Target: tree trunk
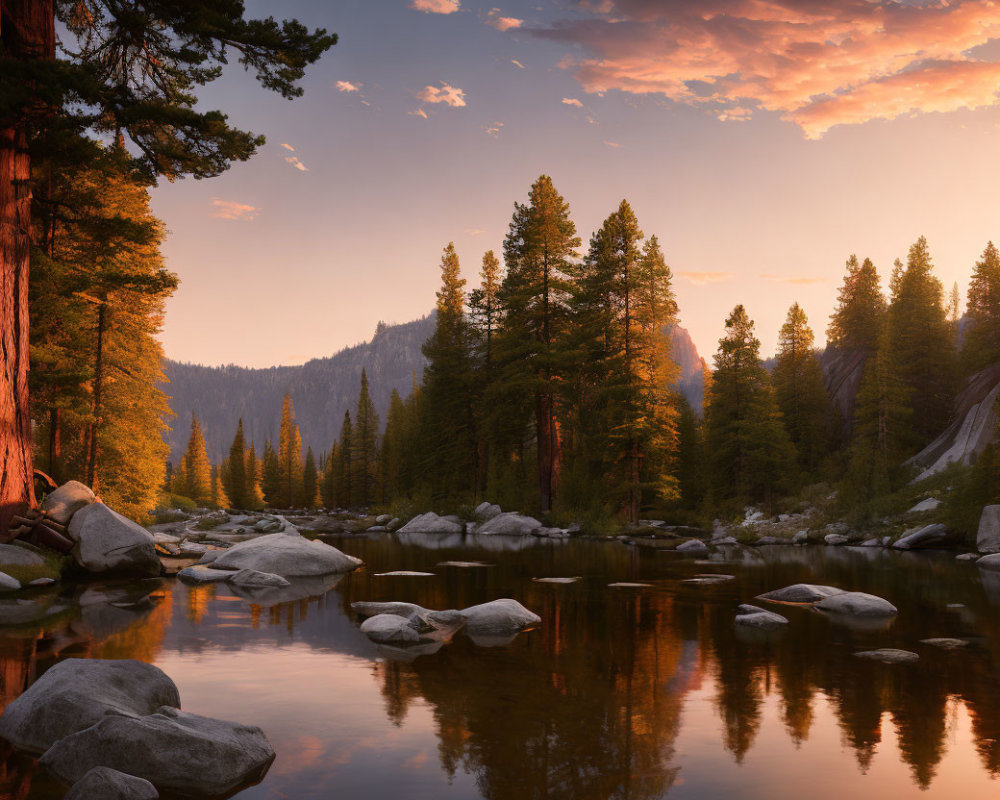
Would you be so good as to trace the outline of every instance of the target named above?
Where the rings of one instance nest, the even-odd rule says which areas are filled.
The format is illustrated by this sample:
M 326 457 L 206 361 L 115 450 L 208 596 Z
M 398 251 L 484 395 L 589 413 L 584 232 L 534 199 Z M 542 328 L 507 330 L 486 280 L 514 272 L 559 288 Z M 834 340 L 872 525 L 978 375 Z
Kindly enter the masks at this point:
M 32 475 L 31 429 L 27 377 L 29 352 L 28 329 L 28 282 L 31 227 L 31 169 L 26 118 L 29 108 L 19 118 L 4 120 L 0 129 L 0 533 L 7 530 L 15 514 L 35 505 Z M 0 50 L 6 58 L 25 61 L 54 58 L 55 42 L 53 0 L 0 0 Z
M 50 476 L 58 483 L 61 478 L 61 409 L 57 407 L 50 409 L 49 447 L 48 450 L 48 468 Z
M 103 358 L 107 300 L 103 299 L 98 308 L 98 318 L 95 367 L 93 390 L 93 419 L 90 425 L 90 430 L 86 477 L 88 485 L 96 492 L 97 488 L 97 478 L 96 467 L 98 452 L 98 437 L 103 409 Z

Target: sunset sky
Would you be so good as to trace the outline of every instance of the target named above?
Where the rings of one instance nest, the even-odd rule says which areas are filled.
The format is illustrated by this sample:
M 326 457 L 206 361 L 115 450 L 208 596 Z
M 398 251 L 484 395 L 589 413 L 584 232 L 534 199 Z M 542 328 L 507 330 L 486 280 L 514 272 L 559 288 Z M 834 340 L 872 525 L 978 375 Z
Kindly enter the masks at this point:
M 171 230 L 164 253 L 183 283 L 168 308 L 163 344 L 169 357 L 203 364 L 297 364 L 369 338 L 379 320 L 404 323 L 432 309 L 442 247 L 453 240 L 473 286 L 484 250 L 499 250 L 513 207 L 540 173 L 548 173 L 569 203 L 583 242 L 624 197 L 630 199 L 645 234 L 658 234 L 674 273 L 681 318 L 704 356 L 711 357 L 731 306 L 745 303 L 769 355 L 789 304 L 801 302 L 820 340 L 850 253 L 872 257 L 883 276 L 919 235 L 925 234 L 946 289 L 958 280 L 963 294 L 973 263 L 990 237 L 1000 239 L 1000 3 L 975 0 L 888 2 L 861 0 L 566 0 L 494 4 L 472 0 L 287 0 L 279 13 L 338 32 L 341 41 L 307 74 L 304 97 L 291 102 L 264 91 L 237 67 L 201 94 L 205 106 L 223 108 L 235 123 L 268 137 L 257 157 L 216 179 L 163 184 L 154 191 L 154 208 Z M 250 15 L 274 13 L 274 3 L 247 2 Z

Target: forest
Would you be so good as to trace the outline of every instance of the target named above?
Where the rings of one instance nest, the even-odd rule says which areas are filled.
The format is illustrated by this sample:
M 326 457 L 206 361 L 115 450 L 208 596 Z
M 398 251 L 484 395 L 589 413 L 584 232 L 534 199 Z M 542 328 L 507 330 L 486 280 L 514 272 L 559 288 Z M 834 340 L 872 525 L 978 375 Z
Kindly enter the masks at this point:
M 946 427 L 962 380 L 994 362 L 1000 343 L 1000 252 L 989 242 L 973 268 L 964 315 L 956 285 L 947 298 L 923 236 L 892 267 L 885 296 L 875 264 L 850 256 L 826 334 L 829 349 L 861 356 L 864 366 L 852 417 L 845 420 L 827 394 L 811 324 L 797 303 L 787 311 L 774 360 L 764 362 L 754 322 L 742 304 L 729 315 L 706 381 L 704 410 L 693 408 L 676 389 L 677 368 L 670 358 L 668 332 L 678 319 L 670 269 L 656 235 L 645 236 L 628 202 L 622 201 L 583 248 L 568 206 L 548 176 L 541 176 L 532 186 L 526 203 L 516 203 L 500 258 L 491 250 L 482 256 L 478 287 L 470 292 L 451 243 L 442 251 L 434 333 L 422 348 L 428 364 L 405 398 L 393 390 L 385 420 L 380 420 L 363 373 L 355 410 L 344 415 L 339 436 L 325 452 L 304 451 L 291 395 L 283 400 L 279 442 L 247 442 L 239 420 L 228 457 L 211 465 L 198 419 L 194 418 L 187 450 L 166 480 L 167 503 L 217 507 L 395 508 L 404 514 L 424 510 L 462 510 L 484 499 L 564 521 L 582 521 L 606 530 L 652 516 L 699 525 L 740 514 L 748 503 L 778 513 L 821 489 L 836 492 L 842 516 L 860 522 L 878 518 L 917 471 L 907 461 Z M 974 531 L 976 520 L 961 511 L 999 500 L 997 455 L 991 446 L 971 469 L 955 468 L 954 526 Z M 39 415 L 39 432 L 53 413 Z

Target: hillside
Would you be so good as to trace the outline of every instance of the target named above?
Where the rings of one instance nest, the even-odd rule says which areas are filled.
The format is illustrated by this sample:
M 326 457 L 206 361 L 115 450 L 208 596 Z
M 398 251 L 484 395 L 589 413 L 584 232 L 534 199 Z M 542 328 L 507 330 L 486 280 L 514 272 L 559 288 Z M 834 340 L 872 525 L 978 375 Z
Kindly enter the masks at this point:
M 329 357 L 312 360 L 303 365 L 253 369 L 233 366 L 211 367 L 166 361 L 163 369 L 170 383 L 164 387 L 175 416 L 166 438 L 171 450 L 171 459 L 176 462 L 186 446 L 192 412 L 197 414 L 206 438 L 210 459 L 217 464 L 227 453 L 239 418 L 243 418 L 245 435 L 261 449 L 266 438 L 275 442 L 283 397 L 287 392 L 291 395 L 305 446 L 311 446 L 317 455 L 327 450 L 338 436 L 345 411 L 350 409 L 353 415 L 362 369 L 366 370 L 373 400 L 384 425 L 389 398 L 394 387 L 405 397 L 410 391 L 414 374 L 419 382 L 425 364 L 420 348 L 433 331 L 434 314 L 402 325 L 380 325 L 371 341 L 349 347 Z M 704 364 L 686 330 L 679 327 L 674 332 L 674 355 L 682 370 L 681 389 L 697 410 L 701 408 Z

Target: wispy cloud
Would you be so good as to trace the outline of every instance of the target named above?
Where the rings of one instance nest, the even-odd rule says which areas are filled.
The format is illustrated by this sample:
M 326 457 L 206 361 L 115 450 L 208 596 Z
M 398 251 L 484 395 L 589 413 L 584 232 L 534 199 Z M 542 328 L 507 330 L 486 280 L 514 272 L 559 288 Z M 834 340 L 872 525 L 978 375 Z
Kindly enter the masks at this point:
M 417 109 L 412 111 L 406 112 L 410 115 L 419 117 L 426 120 L 428 116 L 422 108 Z
M 410 4 L 410 8 L 426 13 L 445 14 L 450 14 L 456 12 L 460 9 L 460 0 L 412 0 Z
M 734 277 L 732 272 L 716 272 L 706 271 L 702 272 L 696 271 L 681 271 L 676 273 L 678 277 L 682 278 L 688 282 L 695 285 L 703 285 L 723 283 L 730 281 Z
M 521 69 L 525 69 L 525 65 L 519 61 L 515 59 L 511 59 L 511 63 Z
M 608 140 L 603 140 L 605 145 L 612 148 L 619 149 L 624 146 L 619 143 Z
M 499 8 L 492 8 L 487 14 L 486 20 L 487 24 L 502 32 L 521 27 L 523 20 L 514 17 L 504 16 Z
M 362 84 L 344 80 L 338 80 L 336 83 L 336 88 L 341 92 L 355 93 L 360 91 Z
M 806 285 L 826 283 L 826 278 L 810 276 L 785 276 L 773 274 L 759 274 L 757 278 L 767 281 L 777 283 L 783 283 L 795 285 Z
M 588 14 L 556 21 L 548 27 L 531 29 L 532 34 L 582 49 L 583 57 L 567 57 L 560 65 L 573 73 L 587 92 L 598 93 L 614 89 L 635 94 L 660 94 L 675 101 L 704 108 L 724 120 L 746 119 L 756 110 L 772 111 L 799 126 L 808 138 L 819 138 L 833 126 L 911 115 L 918 112 L 943 112 L 1000 105 L 1000 64 L 976 48 L 1000 37 L 1000 3 L 990 0 L 658 0 L 597 0 L 581 4 Z
M 289 151 L 293 152 L 296 150 L 295 149 L 291 144 L 287 143 L 282 143 L 279 145 Z
M 467 236 L 473 237 L 485 234 L 487 231 L 480 229 L 476 229 L 468 228 L 464 230 Z
M 260 208 L 252 205 L 219 199 L 220 198 L 212 198 L 212 205 L 214 209 L 210 216 L 218 219 L 249 221 L 255 219 Z
M 498 121 L 487 125 L 484 128 L 485 132 L 493 138 L 497 138 L 501 133 L 504 123 Z
M 465 94 L 463 90 L 443 82 L 442 85 L 438 87 L 428 85 L 417 94 L 417 98 L 425 102 L 433 104 L 438 104 L 443 103 L 451 107 L 462 107 L 466 106 Z
M 291 165 L 298 170 L 304 172 L 309 170 L 301 161 L 298 157 L 294 156 L 285 157 L 285 161 Z
M 579 99 L 575 98 L 568 98 L 564 97 L 561 102 L 563 104 L 575 107 L 582 108 L 583 104 Z

